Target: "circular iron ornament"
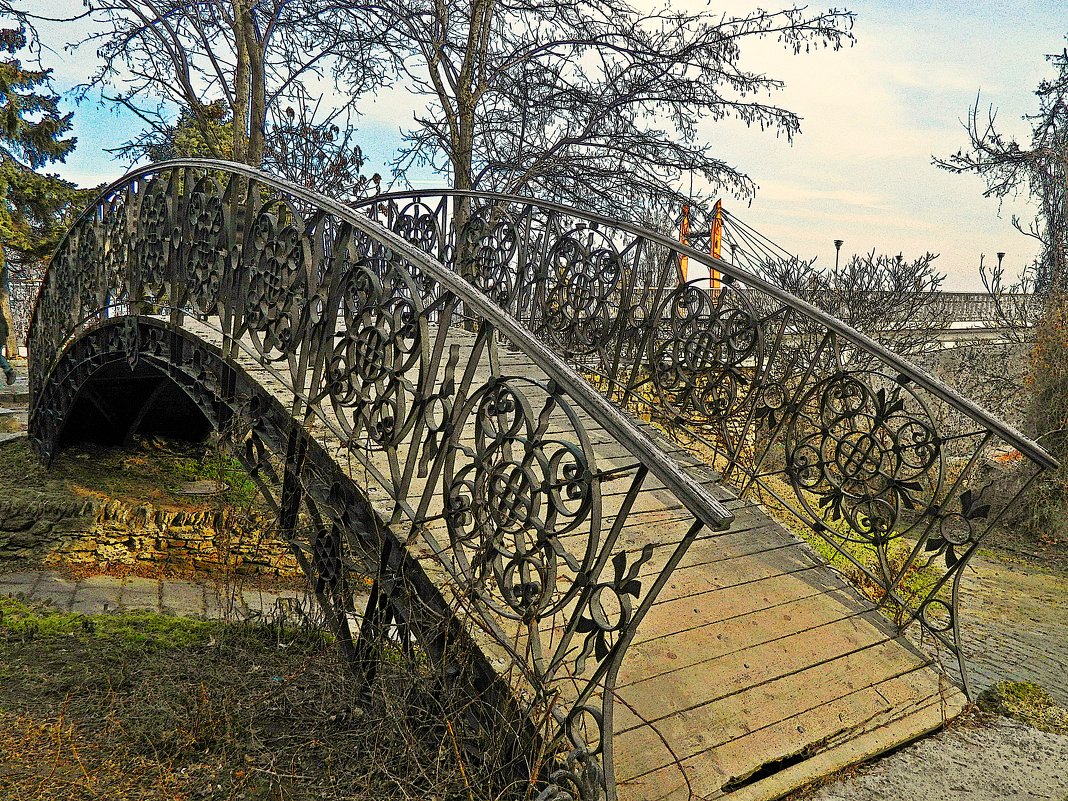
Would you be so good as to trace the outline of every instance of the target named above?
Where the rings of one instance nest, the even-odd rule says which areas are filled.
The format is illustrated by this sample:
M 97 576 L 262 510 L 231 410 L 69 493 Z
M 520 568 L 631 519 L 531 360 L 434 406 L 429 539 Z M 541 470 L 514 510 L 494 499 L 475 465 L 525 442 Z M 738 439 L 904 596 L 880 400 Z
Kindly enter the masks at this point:
M 657 324 L 657 331 L 648 344 L 648 362 L 660 404 L 676 419 L 695 425 L 721 422 L 737 414 L 748 401 L 758 384 L 763 365 L 763 334 L 760 320 L 746 298 L 737 291 L 722 289 L 712 294 L 695 281 L 682 285 L 664 298 L 653 317 Z
M 392 220 L 389 228 L 408 242 L 427 254 L 436 255 L 441 241 L 441 228 L 437 214 L 427 206 L 418 201 L 407 204 Z
M 453 432 L 469 430 L 468 419 L 474 417 L 474 443 L 461 443 L 456 432 L 446 445 L 444 477 L 445 513 L 452 551 L 457 565 L 488 606 L 506 617 L 530 621 L 549 616 L 561 609 L 580 589 L 579 575 L 587 574 L 597 553 L 600 509 L 599 485 L 594 477 L 594 461 L 575 411 L 546 385 L 527 378 L 496 378 L 474 391 L 453 422 Z M 569 439 L 546 431 L 551 417 L 557 417 L 557 428 L 567 431 Z
M 214 178 L 207 176 L 198 181 L 191 194 L 187 209 L 187 229 L 184 243 L 188 298 L 193 307 L 203 314 L 213 313 L 217 306 L 226 257 L 230 248 L 224 237 L 224 218 L 222 188 Z
M 832 529 L 828 532 L 847 541 L 880 545 L 907 532 L 928 514 L 942 486 L 944 468 L 936 423 L 922 400 L 908 388 L 870 371 L 841 372 L 816 383 L 804 394 L 788 424 L 786 439 L 786 472 L 804 509 L 816 520 L 844 521 L 849 530 Z
M 603 233 L 586 228 L 576 228 L 562 235 L 549 248 L 545 267 L 546 295 L 542 333 L 548 342 L 568 354 L 579 355 L 593 353 L 609 345 L 618 332 L 623 315 L 624 277 L 621 259 L 611 239 Z
M 134 249 L 138 259 L 142 299 L 152 302 L 159 302 L 165 299 L 174 228 L 168 180 L 161 176 L 150 179 L 144 187 L 140 200 Z
M 308 291 L 307 265 L 311 262 L 309 247 L 300 218 L 285 201 L 277 200 L 264 205 L 255 216 L 243 250 L 243 265 L 247 273 L 247 287 L 244 299 L 245 322 L 249 330 L 263 336 L 259 344 L 264 359 L 279 360 L 294 352 L 300 341 L 303 330 Z
M 519 237 L 515 222 L 507 210 L 501 205 L 487 205 L 473 210 L 464 222 L 459 238 L 458 249 L 459 260 L 458 272 L 502 308 L 507 308 L 513 297 L 516 287 L 517 266 L 513 263 L 519 242 Z
M 599 756 L 603 750 L 603 734 L 604 724 L 602 711 L 596 707 L 588 704 L 579 704 L 570 710 L 565 721 L 565 731 L 572 744 L 590 756 Z
M 395 263 L 379 258 L 365 258 L 353 263 L 345 263 L 339 304 L 344 326 L 335 334 L 335 342 L 324 372 L 322 392 L 328 397 L 354 448 L 359 443 L 376 448 L 385 448 L 400 442 L 417 420 L 418 399 L 422 398 L 427 336 L 420 303 L 410 276 Z
M 949 603 L 939 598 L 933 598 L 926 601 L 921 608 L 920 614 L 922 622 L 932 631 L 938 633 L 946 633 L 953 629 L 955 621 L 955 614 L 953 606 Z

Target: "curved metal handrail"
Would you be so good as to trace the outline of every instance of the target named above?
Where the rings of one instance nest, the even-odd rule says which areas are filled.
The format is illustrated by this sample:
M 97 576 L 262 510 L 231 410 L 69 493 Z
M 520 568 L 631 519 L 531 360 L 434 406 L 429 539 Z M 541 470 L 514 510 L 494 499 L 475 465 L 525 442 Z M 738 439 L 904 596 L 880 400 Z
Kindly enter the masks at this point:
M 360 201 L 358 207 L 464 274 L 566 358 L 617 403 L 646 418 L 721 471 L 724 482 L 761 501 L 787 527 L 797 522 L 832 546 L 873 599 L 888 606 L 902 628 L 916 621 L 958 657 L 963 685 L 968 686 L 958 615 L 958 594 L 963 568 L 1031 483 L 1058 463 L 1043 448 L 927 372 L 836 318 L 750 272 L 634 224 L 527 197 L 447 190 L 402 191 Z M 686 260 L 719 272 L 719 283 L 684 279 Z
M 386 239 L 390 245 L 462 299 L 475 312 L 506 334 L 513 344 L 539 363 L 547 374 L 566 388 L 579 404 L 632 452 L 641 454 L 652 473 L 683 500 L 689 510 L 711 528 L 725 528 L 733 519 L 733 515 L 703 487 L 660 449 L 624 415 L 586 382 L 579 379 L 563 360 L 502 311 L 476 288 L 395 234 L 371 223 L 348 206 L 313 191 L 278 179 L 243 164 L 217 160 L 183 159 L 162 162 L 137 168 L 103 189 L 71 226 L 70 230 L 95 213 L 100 203 L 120 188 L 144 176 L 182 168 L 201 168 L 235 173 L 291 195 L 332 214 L 368 235 Z M 33 339 L 37 308 L 36 302 L 28 340 Z M 57 246 L 58 253 L 66 244 L 66 235 Z
M 252 449 L 239 457 L 280 485 L 279 532 L 295 543 L 298 514 L 306 519 L 303 563 L 342 643 L 350 639 L 347 620 L 356 613 L 343 574 L 354 563 L 385 583 L 363 624 L 376 640 L 400 625 L 402 641 L 450 620 L 459 608 L 519 670 L 506 672 L 517 706 L 548 743 L 552 759 L 534 768 L 549 785 L 572 787 L 584 799 L 614 798 L 612 743 L 616 675 L 632 637 L 692 543 L 706 530 L 727 528 L 734 516 L 626 415 L 546 345 L 464 278 L 357 211 L 241 165 L 199 159 L 143 166 L 103 190 L 61 241 L 38 294 L 30 333 L 31 443 L 45 458 L 52 455 L 83 385 L 101 368 L 124 360 L 166 372 L 230 441 Z M 405 554 L 404 577 L 415 571 L 438 590 L 418 596 L 433 621 L 423 627 L 406 624 L 396 553 Z M 649 491 L 672 513 L 670 533 L 629 528 L 631 509 Z M 536 377 L 514 373 L 498 339 L 537 365 Z M 438 579 L 421 565 L 429 547 Z M 604 429 L 596 445 L 587 427 Z M 423 638 L 428 654 L 439 646 Z
M 577 218 L 592 224 L 616 229 L 645 239 L 720 272 L 724 276 L 759 290 L 812 319 L 895 368 L 910 380 L 960 410 L 974 421 L 996 433 L 1011 444 L 1022 454 L 1046 469 L 1056 469 L 1058 461 L 1042 447 L 1007 423 L 999 419 L 923 369 L 913 364 L 869 337 L 822 310 L 761 277 L 654 231 L 624 220 L 615 219 L 560 204 L 517 195 L 489 193 L 470 190 L 429 189 L 387 193 L 353 203 L 354 208 L 365 208 L 395 200 L 413 200 L 430 197 L 461 197 L 499 203 L 515 203 Z

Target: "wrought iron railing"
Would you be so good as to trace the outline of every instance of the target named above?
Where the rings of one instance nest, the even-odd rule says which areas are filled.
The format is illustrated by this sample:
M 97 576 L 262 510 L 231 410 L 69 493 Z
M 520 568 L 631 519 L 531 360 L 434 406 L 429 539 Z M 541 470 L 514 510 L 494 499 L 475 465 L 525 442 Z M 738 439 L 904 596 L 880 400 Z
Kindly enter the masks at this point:
M 1057 464 L 1045 450 L 917 367 L 849 327 L 755 275 L 635 225 L 532 199 L 466 192 L 426 191 L 382 196 L 364 202 L 364 212 L 465 277 L 587 377 L 613 402 L 647 419 L 709 461 L 738 492 L 758 498 L 787 525 L 792 520 L 833 547 L 870 594 L 905 627 L 917 621 L 957 657 L 966 689 L 968 677 L 961 642 L 958 595 L 961 572 L 980 544 L 1037 476 Z M 690 276 L 699 271 L 718 277 L 683 281 L 684 263 Z
M 636 628 L 692 541 L 704 530 L 728 527 L 731 514 L 609 400 L 563 361 L 572 349 L 551 347 L 526 328 L 543 311 L 516 307 L 519 291 L 502 298 L 500 281 L 471 283 L 438 262 L 435 247 L 421 249 L 341 204 L 235 164 L 187 160 L 140 168 L 107 188 L 71 228 L 52 260 L 38 297 L 30 335 L 31 441 L 44 459 L 53 457 L 80 386 L 105 363 L 153 364 L 185 389 L 211 420 L 243 420 L 234 439 L 256 471 L 273 459 L 279 490 L 279 530 L 292 539 L 341 641 L 361 665 L 368 641 L 389 630 L 398 646 L 441 653 L 441 642 L 424 640 L 386 571 L 420 542 L 436 560 L 442 602 L 464 612 L 512 662 L 514 701 L 531 721 L 541 716 L 552 724 L 539 734 L 553 761 L 538 769 L 547 797 L 612 798 L 612 702 L 616 671 Z M 686 533 L 670 542 L 625 543 L 621 537 L 632 503 L 647 486 L 669 493 L 691 515 Z M 359 637 L 354 633 L 353 570 L 377 577 Z M 600 466 L 586 429 L 592 421 L 621 446 L 625 458 Z M 540 378 L 507 373 L 506 348 L 538 365 Z M 275 388 L 263 396 L 249 371 L 264 371 Z M 372 524 L 356 508 L 378 512 Z M 348 461 L 347 476 L 330 479 Z
M 548 711 L 550 752 L 565 743 L 561 765 L 541 771 L 551 786 L 582 798 L 612 794 L 612 685 L 635 629 L 692 541 L 705 529 L 729 526 L 730 514 L 621 409 L 647 420 L 709 462 L 729 484 L 835 547 L 879 602 L 898 611 L 902 626 L 917 621 L 962 660 L 957 594 L 962 568 L 1030 482 L 1055 463 L 1044 450 L 891 352 L 767 282 L 640 227 L 526 199 L 451 192 L 375 198 L 359 211 L 235 164 L 189 160 L 145 167 L 107 188 L 72 228 L 53 259 L 39 295 L 30 336 L 31 440 L 46 459 L 54 452 L 76 385 L 107 355 L 173 361 L 175 378 L 244 411 L 257 400 L 227 397 L 223 371 L 267 370 L 295 427 L 267 443 L 283 459 L 287 491 L 306 505 L 279 518 L 330 518 L 297 544 L 342 641 L 361 641 L 349 629 L 351 594 L 343 591 L 350 568 L 379 576 L 374 604 L 394 603 L 382 582 L 383 549 L 399 552 L 423 537 L 448 580 L 452 604 L 470 612 L 523 678 L 515 696 Z M 638 492 L 663 486 L 693 517 L 686 535 L 677 541 L 621 545 L 621 530 Z M 292 465 L 293 454 L 316 453 L 315 443 L 351 458 L 359 482 L 323 492 L 319 478 Z M 600 466 L 586 430 L 589 420 L 605 430 L 630 459 Z M 357 532 L 345 497 L 362 494 L 380 515 L 374 538 Z M 501 372 L 506 348 L 529 359 L 548 380 Z M 682 258 L 720 272 L 719 281 L 680 281 Z M 212 342 L 172 352 L 161 333 Z M 365 618 L 395 627 L 404 616 L 382 612 Z

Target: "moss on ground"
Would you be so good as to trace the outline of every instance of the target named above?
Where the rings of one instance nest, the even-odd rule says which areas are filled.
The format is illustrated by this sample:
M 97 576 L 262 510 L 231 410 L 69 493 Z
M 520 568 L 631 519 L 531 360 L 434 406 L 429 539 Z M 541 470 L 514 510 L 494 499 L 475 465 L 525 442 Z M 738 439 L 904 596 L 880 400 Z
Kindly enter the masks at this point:
M 992 687 L 981 693 L 978 699 L 978 706 L 985 711 L 1008 716 L 1041 730 L 1062 735 L 1068 735 L 1068 709 L 1061 706 L 1039 685 L 1029 682 L 999 681 Z
M 165 648 L 180 648 L 206 644 L 221 625 L 211 621 L 166 615 L 147 611 L 131 612 L 123 614 L 97 614 L 87 615 L 65 612 L 44 604 L 30 604 L 15 598 L 0 596 L 0 631 L 13 640 L 26 641 L 41 637 L 79 636 L 99 638 L 124 644 Z

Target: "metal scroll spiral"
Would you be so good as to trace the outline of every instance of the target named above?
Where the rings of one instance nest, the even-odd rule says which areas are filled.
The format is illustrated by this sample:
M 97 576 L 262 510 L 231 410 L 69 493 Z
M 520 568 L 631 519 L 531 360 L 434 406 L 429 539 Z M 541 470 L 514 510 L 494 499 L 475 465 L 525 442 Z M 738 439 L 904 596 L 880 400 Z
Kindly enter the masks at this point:
M 203 314 L 213 314 L 217 305 L 228 248 L 223 240 L 224 218 L 222 190 L 217 181 L 210 177 L 203 177 L 197 184 L 191 194 L 187 209 L 187 224 L 185 261 L 187 271 L 187 288 L 189 300 L 193 307 Z
M 799 500 L 815 520 L 844 521 L 847 528 L 835 527 L 829 533 L 844 540 L 881 546 L 917 525 L 928 513 L 942 485 L 944 467 L 937 427 L 927 407 L 913 391 L 874 372 L 841 372 L 816 383 L 805 393 L 788 425 L 786 440 L 786 472 Z
M 410 277 L 396 262 L 371 256 L 344 265 L 340 300 L 344 327 L 339 330 L 325 370 L 323 392 L 328 397 L 352 444 L 360 440 L 373 447 L 384 448 L 398 444 L 417 420 L 416 400 L 421 394 L 427 336 L 418 294 Z
M 735 291 L 724 289 L 713 295 L 695 283 L 681 285 L 664 299 L 653 318 L 660 323 L 654 336 L 650 337 L 647 356 L 655 388 L 662 408 L 675 418 L 693 425 L 722 422 L 734 417 L 750 398 L 760 378 L 764 360 L 762 327 L 757 315 L 745 297 Z
M 583 355 L 596 352 L 612 341 L 620 324 L 624 293 L 622 261 L 611 241 L 604 235 L 588 229 L 580 228 L 568 232 L 554 242 L 546 259 L 546 297 L 542 332 L 549 343 L 570 355 Z
M 459 273 L 501 307 L 506 309 L 514 296 L 517 284 L 517 271 L 513 262 L 519 243 L 519 237 L 515 222 L 506 209 L 498 205 L 488 205 L 473 210 L 464 223 L 459 238 Z
M 421 251 L 436 257 L 438 253 L 441 237 L 441 228 L 437 214 L 423 203 L 416 201 L 407 205 L 393 218 L 390 226 L 393 231 Z
M 453 556 L 470 586 L 491 609 L 508 618 L 532 621 L 549 616 L 561 609 L 580 588 L 576 577 L 589 571 L 599 543 L 600 489 L 595 479 L 592 453 L 582 444 L 581 425 L 573 410 L 552 392 L 553 387 L 523 378 L 495 378 L 474 392 L 460 412 L 446 453 L 444 478 L 445 514 Z M 567 435 L 549 434 L 548 426 L 553 415 Z M 473 443 L 464 445 L 461 438 L 473 434 Z
M 262 206 L 255 218 L 244 251 L 244 265 L 248 278 L 244 301 L 245 321 L 248 329 L 262 335 L 261 350 L 264 358 L 281 359 L 292 353 L 300 342 L 304 324 L 308 290 L 307 266 L 310 261 L 309 247 L 300 218 L 284 201 L 278 200 Z
M 439 216 L 435 211 L 419 201 L 413 201 L 393 216 L 389 227 L 413 246 L 435 258 L 442 259 L 445 254 L 446 243 L 443 238 Z M 416 270 L 411 274 L 419 291 L 419 295 L 424 306 L 431 306 L 440 294 L 441 287 L 429 274 Z

